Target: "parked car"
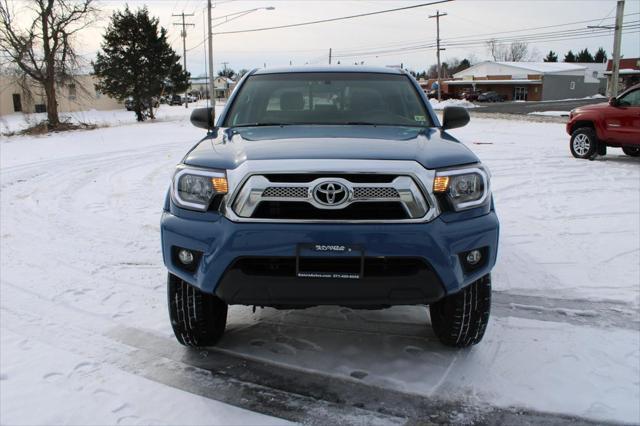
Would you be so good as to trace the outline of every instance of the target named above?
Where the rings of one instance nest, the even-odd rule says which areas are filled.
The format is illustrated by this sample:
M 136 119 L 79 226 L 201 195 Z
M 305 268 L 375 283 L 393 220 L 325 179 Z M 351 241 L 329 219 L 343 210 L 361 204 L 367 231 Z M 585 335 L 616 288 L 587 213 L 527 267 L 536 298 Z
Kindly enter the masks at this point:
M 504 97 L 496 92 L 492 91 L 487 91 L 489 92 L 484 92 L 478 95 L 477 100 L 479 102 L 502 102 L 506 99 Z
M 437 90 L 430 90 L 427 94 L 428 99 L 437 99 L 438 97 Z M 454 98 L 455 97 L 451 94 L 443 91 L 441 93 L 441 100 L 446 100 Z
M 142 100 L 141 102 L 143 110 L 144 109 L 148 109 L 150 104 L 154 107 L 152 108 L 158 108 L 160 104 L 158 98 L 154 97 L 152 97 L 150 103 L 149 100 Z M 132 111 L 135 109 L 135 105 L 133 97 L 129 97 L 125 100 L 124 104 L 127 111 Z
M 171 96 L 169 103 L 169 105 L 173 106 L 174 105 L 181 105 L 185 103 L 184 98 L 181 96 L 177 94 L 175 94 Z
M 481 92 L 477 90 L 466 90 L 462 92 L 461 97 L 463 99 L 469 101 L 477 101 L 479 96 Z
M 606 155 L 606 147 L 620 147 L 626 155 L 634 157 L 640 156 L 640 85 L 635 85 L 616 97 L 611 98 L 609 102 L 579 107 L 570 112 L 569 120 L 566 125 L 566 131 L 570 136 L 570 151 L 574 157 L 582 159 L 593 159 L 597 154 Z
M 185 96 L 190 104 L 197 101 L 198 99 L 195 95 L 189 94 Z
M 214 127 L 210 107 L 193 110 L 190 122 L 207 130 L 206 137 L 190 149 L 176 169 L 165 202 L 161 222 L 163 260 L 168 270 L 168 301 L 171 324 L 178 342 L 195 347 L 215 345 L 225 330 L 228 305 L 235 304 L 282 309 L 303 308 L 319 305 L 339 305 L 353 308 L 380 309 L 395 305 L 430 305 L 432 330 L 444 344 L 459 348 L 474 345 L 482 339 L 489 319 L 491 299 L 490 272 L 495 263 L 498 245 L 498 219 L 494 211 L 489 172 L 472 151 L 446 131 L 468 124 L 469 114 L 461 107 L 445 107 L 441 124 L 417 82 L 403 70 L 341 66 L 332 68 L 294 68 L 251 71 L 230 99 Z M 334 99 L 310 107 L 306 99 Z

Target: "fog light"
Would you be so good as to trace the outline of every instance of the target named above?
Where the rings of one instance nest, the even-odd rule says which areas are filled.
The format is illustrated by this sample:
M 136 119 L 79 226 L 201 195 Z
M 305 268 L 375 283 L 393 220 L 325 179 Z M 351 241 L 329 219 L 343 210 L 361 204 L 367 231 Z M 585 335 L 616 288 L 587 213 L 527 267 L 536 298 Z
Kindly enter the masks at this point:
M 185 265 L 189 265 L 192 264 L 194 260 L 194 256 L 192 252 L 188 250 L 182 249 L 178 251 L 178 257 L 181 263 Z
M 466 257 L 466 261 L 469 265 L 474 266 L 480 262 L 482 258 L 481 251 L 476 249 L 471 251 L 467 253 Z

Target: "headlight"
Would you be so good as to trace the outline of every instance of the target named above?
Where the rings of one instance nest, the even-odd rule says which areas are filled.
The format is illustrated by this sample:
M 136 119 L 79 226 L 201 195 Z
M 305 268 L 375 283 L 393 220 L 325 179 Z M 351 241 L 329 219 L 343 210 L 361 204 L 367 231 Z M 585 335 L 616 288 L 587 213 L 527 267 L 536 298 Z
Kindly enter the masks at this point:
M 216 195 L 228 193 L 228 185 L 225 172 L 220 170 L 211 170 L 184 168 L 179 168 L 175 173 L 172 184 L 171 196 L 174 203 L 180 207 L 193 210 L 204 211 L 208 209 L 211 202 Z
M 477 167 L 473 168 L 469 168 L 453 170 L 437 171 L 434 182 L 433 191 L 437 194 L 444 194 L 450 202 L 456 212 L 458 211 L 480 206 L 487 202 L 490 194 L 489 173 L 482 168 Z

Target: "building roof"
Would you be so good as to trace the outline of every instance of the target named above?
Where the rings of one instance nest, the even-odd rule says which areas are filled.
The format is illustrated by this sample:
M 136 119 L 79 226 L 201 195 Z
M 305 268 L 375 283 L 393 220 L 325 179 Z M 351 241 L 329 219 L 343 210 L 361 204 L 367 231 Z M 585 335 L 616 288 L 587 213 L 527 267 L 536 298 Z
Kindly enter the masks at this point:
M 533 71 L 544 74 L 547 73 L 553 73 L 571 71 L 583 70 L 587 68 L 582 64 L 576 63 L 554 62 L 495 62 L 499 64 Z
M 640 74 L 640 69 L 635 69 L 625 68 L 619 70 L 619 75 L 633 75 Z M 605 71 L 604 75 L 611 75 L 612 73 L 612 71 Z
M 481 69 L 492 65 L 501 67 L 505 67 L 517 70 L 522 74 L 550 74 L 568 72 L 577 72 L 584 71 L 588 68 L 583 64 L 575 63 L 553 62 L 530 62 L 484 61 L 459 72 L 454 74 L 454 77 L 460 77 L 473 74 L 474 69 Z
M 506 80 L 454 80 L 445 81 L 443 82 L 449 85 L 521 85 L 542 84 L 542 80 L 524 79 L 510 79 Z

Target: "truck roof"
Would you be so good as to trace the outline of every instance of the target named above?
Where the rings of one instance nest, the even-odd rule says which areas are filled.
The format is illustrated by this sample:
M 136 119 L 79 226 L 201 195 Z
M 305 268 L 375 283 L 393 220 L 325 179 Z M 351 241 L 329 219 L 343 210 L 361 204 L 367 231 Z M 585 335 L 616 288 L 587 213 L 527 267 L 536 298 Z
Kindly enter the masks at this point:
M 400 74 L 404 74 L 404 71 L 396 68 L 386 67 L 377 67 L 348 65 L 335 65 L 333 66 L 297 66 L 262 69 L 257 69 L 252 74 L 256 75 L 273 74 L 296 73 L 316 73 L 329 72 L 352 73 L 367 73 Z

